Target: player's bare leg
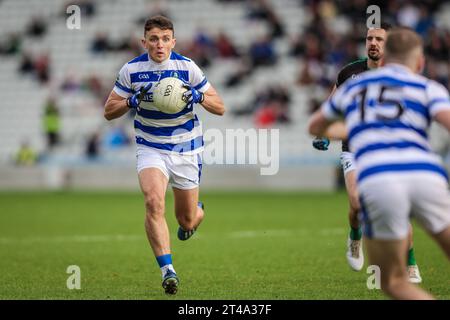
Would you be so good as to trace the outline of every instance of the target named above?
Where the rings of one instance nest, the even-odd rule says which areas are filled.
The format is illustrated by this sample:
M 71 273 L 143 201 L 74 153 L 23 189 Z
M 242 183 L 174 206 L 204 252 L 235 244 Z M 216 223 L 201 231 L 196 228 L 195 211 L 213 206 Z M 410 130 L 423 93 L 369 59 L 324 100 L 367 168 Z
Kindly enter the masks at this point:
M 423 300 L 434 299 L 429 293 L 413 284 L 408 281 L 408 276 L 405 268 L 406 260 L 406 253 L 408 249 L 408 240 L 407 238 L 400 240 L 377 240 L 365 238 L 364 240 L 370 264 L 378 266 L 381 272 L 381 288 L 386 294 L 395 299 L 408 300 Z
M 159 256 L 170 253 L 170 243 L 169 232 L 165 217 L 165 196 L 168 180 L 164 174 L 158 168 L 150 168 L 144 169 L 139 173 L 139 181 L 144 197 L 146 212 L 145 225 L 147 236 L 155 256 Z
M 411 224 L 409 225 L 408 242 L 408 248 L 407 269 L 409 281 L 409 282 L 414 283 L 421 283 L 422 279 L 420 273 L 419 268 L 415 259 L 414 251 L 413 246 L 413 229 Z
M 168 183 L 167 177 L 158 168 L 147 168 L 139 172 L 139 180 L 141 188 L 144 195 L 145 206 L 146 210 L 145 225 L 148 240 L 161 269 L 163 280 L 162 284 L 167 294 L 175 294 L 177 290 L 179 280 L 178 279 L 172 264 L 172 258 L 170 248 L 170 237 L 165 215 L 165 196 Z
M 435 240 L 436 240 L 443 250 L 449 260 L 450 260 L 450 227 L 448 227 L 441 232 L 437 234 L 432 235 Z
M 346 254 L 347 260 L 351 268 L 356 271 L 360 271 L 364 264 L 364 257 L 362 249 L 362 233 L 358 213 L 359 215 L 360 208 L 359 195 L 357 189 L 356 178 L 356 174 L 355 170 L 351 170 L 345 174 L 345 181 L 349 203 L 349 222 L 351 229 L 347 242 L 347 252 Z
M 203 204 L 198 202 L 199 194 L 199 188 L 190 189 L 186 190 L 181 189 L 173 188 L 175 201 L 175 214 L 180 227 L 178 231 L 178 238 L 181 240 L 186 240 L 190 238 L 194 233 L 196 229 L 200 224 L 203 219 L 204 215 Z

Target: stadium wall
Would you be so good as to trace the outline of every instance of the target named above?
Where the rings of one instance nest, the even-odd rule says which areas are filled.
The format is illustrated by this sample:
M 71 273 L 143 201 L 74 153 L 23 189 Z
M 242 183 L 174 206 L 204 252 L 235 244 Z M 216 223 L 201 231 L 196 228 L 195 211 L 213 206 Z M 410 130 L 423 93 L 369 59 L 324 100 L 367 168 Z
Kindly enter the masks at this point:
M 64 190 L 139 190 L 136 170 L 132 167 L 127 168 L 110 166 L 106 167 L 92 165 L 69 168 L 50 166 L 39 166 L 26 168 L 12 167 L 0 167 L 0 190 Z M 203 168 L 201 186 L 202 190 L 277 190 L 281 191 L 298 190 L 333 190 L 336 185 L 336 166 L 330 165 L 282 166 L 276 175 L 265 176 L 260 174 L 260 166 L 227 166 L 211 165 Z

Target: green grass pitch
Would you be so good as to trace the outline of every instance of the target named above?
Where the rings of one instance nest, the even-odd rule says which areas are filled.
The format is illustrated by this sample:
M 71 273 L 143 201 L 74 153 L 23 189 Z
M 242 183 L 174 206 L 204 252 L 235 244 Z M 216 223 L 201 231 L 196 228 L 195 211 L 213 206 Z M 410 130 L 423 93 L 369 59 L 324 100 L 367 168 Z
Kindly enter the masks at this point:
M 145 211 L 140 193 L 67 192 L 17 193 L 0 193 L 0 299 L 385 299 L 380 291 L 367 289 L 367 262 L 362 272 L 354 272 L 346 265 L 345 248 L 347 232 L 347 201 L 345 193 L 202 192 L 201 199 L 206 204 L 206 217 L 198 231 L 190 241 L 182 242 L 176 238 L 177 225 L 173 212 L 173 198 L 168 194 L 166 210 L 171 236 L 174 265 L 181 280 L 179 293 L 171 298 L 163 293 L 159 268 L 147 242 L 143 224 Z M 450 270 L 448 262 L 435 243 L 420 229 L 416 227 L 414 236 L 417 260 L 424 280 L 422 286 L 441 299 L 450 299 Z M 65 271 L 70 264 L 81 268 L 81 290 L 68 290 L 65 284 L 69 275 Z

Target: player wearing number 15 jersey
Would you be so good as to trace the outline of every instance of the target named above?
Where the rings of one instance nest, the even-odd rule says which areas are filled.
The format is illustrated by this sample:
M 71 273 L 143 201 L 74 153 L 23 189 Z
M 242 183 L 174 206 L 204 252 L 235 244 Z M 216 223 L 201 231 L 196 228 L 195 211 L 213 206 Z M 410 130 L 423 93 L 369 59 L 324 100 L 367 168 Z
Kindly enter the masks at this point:
M 367 249 L 370 264 L 381 268 L 381 285 L 383 292 L 396 299 L 426 299 L 433 298 L 430 294 L 408 282 L 405 268 L 409 225 L 410 218 L 414 218 L 436 239 L 450 259 L 450 197 L 447 174 L 438 156 L 431 151 L 427 133 L 432 120 L 436 120 L 450 132 L 450 99 L 448 91 L 441 85 L 418 74 L 423 70 L 424 60 L 422 40 L 418 34 L 408 28 L 399 28 L 389 32 L 385 48 L 384 67 L 360 74 L 360 78 L 344 83 L 311 119 L 309 126 L 309 133 L 320 136 L 325 132 L 331 123 L 343 117 L 347 128 L 350 151 L 354 153 L 357 177 L 357 183 L 363 216 L 364 239 Z
M 346 257 L 348 263 L 353 270 L 359 271 L 363 268 L 364 262 L 364 257 L 362 247 L 362 232 L 360 224 L 360 206 L 357 188 L 354 160 L 354 155 L 349 149 L 347 140 L 342 140 L 342 146 L 341 161 L 349 203 L 349 211 L 348 215 L 350 227 L 350 231 L 348 236 Z M 391 26 L 386 23 L 382 23 L 380 28 L 374 28 L 368 29 L 366 37 L 366 49 L 367 57 L 353 62 L 345 66 L 338 74 L 335 86 L 332 93 L 344 83 L 348 80 L 359 78 L 359 74 L 369 70 L 378 68 L 383 58 L 385 41 Z M 407 268 L 410 282 L 419 284 L 422 280 L 419 269 L 415 259 L 415 255 L 413 244 L 412 226 L 409 235 L 409 246 L 407 264 Z M 326 150 L 329 140 L 325 137 L 320 137 L 313 140 L 313 146 L 320 150 Z

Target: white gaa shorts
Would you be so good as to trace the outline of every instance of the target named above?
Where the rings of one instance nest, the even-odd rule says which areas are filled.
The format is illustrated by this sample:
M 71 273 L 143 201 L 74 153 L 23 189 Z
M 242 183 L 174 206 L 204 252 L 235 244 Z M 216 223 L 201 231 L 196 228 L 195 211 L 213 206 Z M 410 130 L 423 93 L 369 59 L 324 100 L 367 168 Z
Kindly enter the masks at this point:
M 341 165 L 345 176 L 347 173 L 356 169 L 354 163 L 354 157 L 353 153 L 344 151 L 344 152 L 341 153 L 340 158 Z
M 167 178 L 172 187 L 185 190 L 199 187 L 202 168 L 202 158 L 201 153 L 185 155 L 181 154 L 161 152 L 153 148 L 137 145 L 137 172 L 147 168 L 157 168 L 161 170 Z
M 360 196 L 364 234 L 369 238 L 384 240 L 397 240 L 406 238 L 408 234 L 410 217 L 412 217 L 433 235 L 441 232 L 450 226 L 450 193 L 446 179 L 434 173 L 409 171 L 402 173 L 386 173 L 367 178 L 358 185 Z

